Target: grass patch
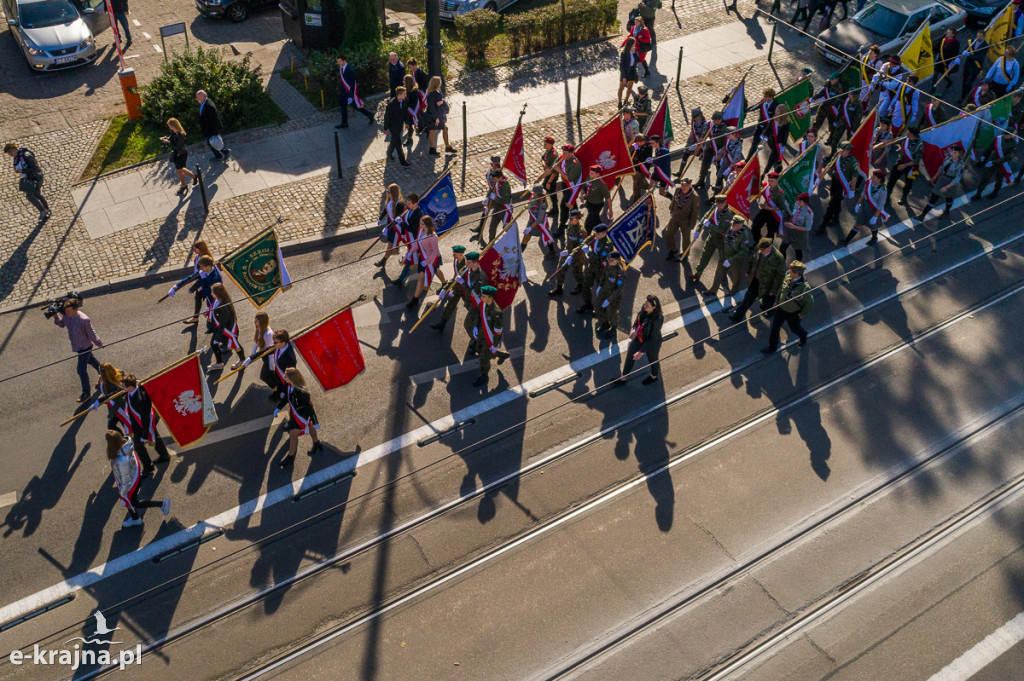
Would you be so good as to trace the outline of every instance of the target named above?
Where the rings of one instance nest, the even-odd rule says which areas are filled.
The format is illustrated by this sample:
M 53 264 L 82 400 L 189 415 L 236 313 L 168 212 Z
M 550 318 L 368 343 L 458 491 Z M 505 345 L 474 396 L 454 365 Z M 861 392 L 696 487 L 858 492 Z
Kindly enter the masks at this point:
M 330 92 L 322 90 L 323 99 L 321 102 L 321 89 L 314 82 L 307 79 L 299 71 L 283 70 L 278 74 L 297 90 L 315 107 L 319 110 L 328 110 L 338 107 L 338 94 L 336 89 Z
M 484 55 L 475 55 L 469 58 L 464 44 L 459 40 L 455 27 L 442 25 L 443 41 L 446 53 L 464 65 L 466 69 L 473 71 L 486 69 L 508 61 L 510 57 L 510 48 L 508 36 L 503 33 L 497 34 L 489 43 Z
M 165 129 L 161 130 L 151 123 L 141 120 L 129 121 L 126 115 L 120 115 L 111 119 L 109 127 L 101 139 L 82 175 L 82 179 L 90 178 L 105 172 L 144 161 L 158 156 L 163 150 L 159 137 L 168 133 Z

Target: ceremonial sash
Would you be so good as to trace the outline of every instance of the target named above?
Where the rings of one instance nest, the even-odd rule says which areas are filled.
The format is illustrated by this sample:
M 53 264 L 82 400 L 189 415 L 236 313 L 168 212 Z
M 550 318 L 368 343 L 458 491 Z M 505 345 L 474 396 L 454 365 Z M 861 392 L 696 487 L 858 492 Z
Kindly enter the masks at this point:
M 771 190 L 767 181 L 765 181 L 762 186 L 762 196 L 767 204 L 768 205 L 768 209 L 773 215 L 777 221 L 781 223 L 782 217 L 782 211 L 771 195 Z
M 647 163 L 653 162 L 653 156 L 643 162 L 634 164 L 634 168 L 644 176 L 648 181 L 651 177 L 651 170 L 647 167 Z M 638 145 L 634 144 L 634 155 L 638 152 L 640 148 Z
M 769 110 L 769 102 L 762 102 L 760 106 L 760 111 L 762 122 L 767 122 L 771 120 L 771 116 Z
M 424 272 L 424 287 L 429 288 L 435 275 L 436 268 L 441 259 L 439 255 L 433 262 L 429 263 L 423 262 L 421 266 Z
M 872 183 L 868 182 L 865 186 L 864 198 L 866 199 L 868 203 L 875 212 L 882 217 L 883 220 L 888 219 L 889 215 L 884 211 L 884 207 L 878 205 L 871 194 Z
M 983 106 L 980 101 L 980 85 L 972 91 L 971 96 L 971 101 L 979 110 Z
M 854 192 L 852 178 L 847 179 L 843 170 L 841 159 L 838 159 L 835 165 L 836 176 L 843 188 L 843 196 L 848 199 L 854 197 Z
M 664 167 L 655 160 L 654 167 L 661 181 L 671 186 L 673 184 L 673 180 L 671 176 L 671 169 L 670 167 L 667 173 Z M 661 148 L 664 150 L 667 148 L 663 147 Z M 668 163 L 671 163 L 670 159 Z
M 1003 149 L 1003 143 L 1004 137 L 1001 135 L 995 138 L 995 150 L 999 158 L 1003 159 L 998 165 L 998 169 L 1004 181 L 1008 183 L 1011 181 L 1013 174 Z
M 395 210 L 395 205 L 392 199 L 388 199 L 385 204 L 385 212 L 387 215 L 388 220 L 387 224 L 382 231 L 382 236 L 386 238 L 389 227 L 393 227 L 396 221 Z M 398 229 L 393 229 L 392 240 L 392 247 L 397 247 L 399 242 Z
M 134 513 L 135 509 L 131 501 L 132 497 L 138 488 L 141 480 L 141 463 L 133 447 L 132 455 L 135 465 L 135 473 L 132 482 L 126 495 L 120 495 L 120 499 L 122 503 L 129 512 Z
M 295 408 L 291 400 L 291 396 L 294 388 L 289 384 L 288 389 L 289 407 L 291 418 L 300 426 L 302 434 L 309 434 L 311 419 L 305 418 L 302 417 Z
M 273 354 L 275 372 L 283 386 L 285 383 L 285 370 L 281 368 L 279 361 L 280 356 L 290 347 L 290 343 L 287 343 L 283 349 L 278 349 L 275 347 Z
M 230 350 L 240 350 L 241 348 L 238 338 L 239 333 L 237 323 L 235 323 L 231 329 L 223 329 L 224 333 L 228 340 L 227 348 Z
M 574 182 L 570 182 L 569 190 L 570 192 L 569 199 L 566 203 L 573 207 L 582 186 L 582 172 L 579 178 Z M 569 175 L 567 169 L 567 160 L 564 158 L 560 166 L 561 172 L 565 174 L 568 179 Z
M 714 130 L 712 127 L 709 131 L 709 140 L 712 146 L 713 154 L 717 156 L 720 152 L 718 137 L 714 134 Z
M 901 149 L 903 157 L 904 162 L 913 162 L 913 155 L 909 148 L 909 139 L 904 139 L 901 145 Z
M 145 439 L 139 438 L 144 442 L 151 443 L 155 441 L 156 437 L 155 425 L 156 425 L 157 416 L 151 406 L 148 432 L 145 433 Z M 133 393 L 129 393 L 126 397 L 125 404 L 128 412 L 140 430 L 143 423 L 140 415 L 131 404 L 130 395 Z
M 549 217 L 544 209 L 544 205 L 542 204 L 536 207 L 540 209 L 539 213 L 535 210 L 531 208 L 530 215 L 533 225 L 537 226 L 540 231 L 543 244 L 550 244 L 554 240 L 549 227 Z
M 420 256 L 419 242 L 424 236 L 422 228 L 418 232 L 415 240 L 410 239 L 407 243 L 407 251 L 402 261 L 404 264 L 415 265 L 421 264 L 422 259 Z
M 933 103 L 930 103 L 926 105 L 924 116 L 925 119 L 928 124 L 927 127 L 933 127 L 938 124 L 935 118 L 934 114 L 934 110 Z
M 343 86 L 348 94 L 348 98 L 352 100 L 356 107 L 363 108 L 363 102 L 358 94 L 357 87 L 357 83 L 353 82 L 352 86 L 346 81 L 344 73 L 345 73 L 345 69 L 343 67 L 340 71 L 340 78 Z
M 1000 70 L 1003 76 L 1008 84 L 1011 80 L 1011 75 L 1007 68 L 1007 63 L 1008 61 L 1004 55 L 1002 58 L 1001 56 L 999 62 L 1000 66 Z
M 854 131 L 854 126 L 851 119 L 849 107 L 844 103 L 842 110 L 842 114 L 843 120 L 848 130 L 852 135 Z
M 117 407 L 115 400 L 108 400 L 106 403 L 108 410 L 113 412 L 113 414 L 126 430 L 131 428 L 131 424 L 126 407 L 127 406 Z M 105 398 L 106 394 L 101 387 L 101 393 Z M 124 404 L 127 405 L 127 399 Z
M 425 110 L 425 100 L 421 97 L 420 93 L 417 91 L 410 94 L 416 97 L 415 104 L 409 111 L 411 117 L 414 125 L 418 126 L 418 116 L 421 111 Z
M 826 87 L 825 89 L 825 93 L 829 108 L 834 118 L 839 112 L 838 106 L 835 102 L 835 94 L 833 93 Z
M 701 140 L 702 135 L 697 131 L 696 121 L 691 121 L 691 136 L 693 140 L 693 144 L 697 145 Z
M 488 348 L 492 352 L 497 352 L 497 346 L 495 340 L 495 335 L 490 325 L 486 311 L 486 306 L 481 297 L 476 305 L 481 318 L 485 342 Z

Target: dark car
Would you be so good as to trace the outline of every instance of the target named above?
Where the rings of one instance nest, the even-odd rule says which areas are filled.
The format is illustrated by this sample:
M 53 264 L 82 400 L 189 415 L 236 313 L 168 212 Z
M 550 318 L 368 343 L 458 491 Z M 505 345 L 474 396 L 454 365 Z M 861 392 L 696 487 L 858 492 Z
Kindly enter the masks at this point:
M 940 0 L 876 0 L 848 19 L 820 34 L 814 48 L 829 61 L 835 64 L 843 64 L 851 56 L 873 44 L 880 45 L 882 56 L 898 53 L 926 19 L 929 23 L 933 40 L 940 39 L 948 27 L 958 31 L 965 25 L 966 12 L 953 4 Z
M 195 0 L 197 10 L 206 17 L 226 17 L 235 22 L 245 21 L 251 11 L 264 8 L 277 6 L 279 0 Z
M 967 21 L 968 25 L 977 28 L 985 27 L 999 11 L 1005 8 L 1007 3 L 1003 0 L 956 0 L 955 4 L 964 9 L 967 13 Z

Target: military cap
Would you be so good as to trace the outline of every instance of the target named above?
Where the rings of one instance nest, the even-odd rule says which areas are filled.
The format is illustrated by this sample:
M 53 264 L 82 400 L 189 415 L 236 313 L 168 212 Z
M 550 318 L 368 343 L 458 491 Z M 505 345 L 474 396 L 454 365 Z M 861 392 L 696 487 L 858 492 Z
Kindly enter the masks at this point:
M 544 142 L 547 143 L 554 144 L 556 139 L 552 136 L 547 136 L 544 138 Z
M 465 253 L 466 251 L 466 247 L 462 245 L 455 245 L 452 247 L 453 253 Z
M 662 137 L 660 135 L 654 134 L 655 135 L 651 135 L 647 138 L 651 141 L 661 141 Z
M 720 194 L 714 196 L 714 201 L 719 202 L 723 202 L 727 201 L 727 196 Z
M 501 157 L 497 155 L 492 155 L 490 158 L 490 163 L 493 164 L 497 165 L 501 165 L 502 161 Z
M 742 160 L 736 162 L 730 167 L 735 170 L 739 170 L 741 169 L 745 166 L 746 162 Z
M 678 183 L 679 184 L 688 184 L 692 185 L 693 181 L 690 177 L 685 177 L 681 179 L 680 179 Z
M 712 118 L 714 119 L 719 118 L 723 118 L 723 112 L 719 111 L 715 111 L 714 113 L 713 111 Z
M 840 76 L 839 72 L 834 71 L 829 74 L 828 79 L 831 80 L 838 80 Z
M 466 259 L 472 261 L 478 261 L 480 257 L 479 253 L 475 251 L 466 254 Z
M 773 243 L 772 239 L 767 237 L 762 237 L 758 242 L 757 247 L 761 248 L 772 247 Z
M 643 94 L 648 92 L 648 88 L 646 85 L 642 84 L 640 85 L 639 85 L 637 89 L 639 93 Z
M 804 75 L 809 75 L 815 72 L 813 69 L 809 67 L 803 67 L 800 72 Z
M 840 150 L 851 150 L 853 149 L 853 145 L 852 143 L 848 141 L 843 141 L 839 146 Z
M 608 254 L 607 259 L 621 259 L 621 255 L 620 254 L 617 250 L 614 250 Z
M 493 297 L 497 292 L 497 288 L 489 285 L 481 287 L 480 291 L 482 295 L 491 296 Z
M 634 113 L 635 109 L 631 106 L 628 105 L 624 107 L 623 106 L 622 113 L 627 113 L 631 114 Z
M 806 267 L 804 263 L 798 260 L 793 260 L 795 261 L 790 262 L 788 267 L 793 270 L 801 272 L 805 271 Z
M 532 192 L 539 195 L 544 193 L 544 188 L 540 185 L 536 185 L 532 188 Z
M 603 223 L 600 223 L 594 226 L 594 232 L 607 232 L 609 228 L 607 224 Z
M 796 197 L 797 200 L 800 200 L 806 203 L 809 202 L 810 198 L 809 193 L 805 192 L 800 192 Z
M 569 211 L 568 216 L 570 219 L 575 218 L 580 218 L 582 214 L 580 210 L 574 208 Z
M 734 215 L 732 219 L 732 223 L 735 224 L 741 224 L 745 223 L 745 218 L 744 218 L 740 215 Z
M 777 171 L 772 171 L 767 174 L 768 179 L 769 178 L 778 179 L 780 175 Z
M 907 132 L 919 136 L 921 131 L 919 127 L 917 126 L 911 126 L 907 128 Z
M 700 107 L 696 107 L 691 110 L 691 117 L 702 117 L 703 115 L 702 111 Z
M 597 164 L 594 164 L 589 167 L 589 171 L 594 172 L 596 172 L 600 174 L 602 171 L 602 166 L 601 166 Z
M 562 149 L 563 151 L 567 151 L 574 152 L 575 148 L 573 144 L 569 143 L 562 145 Z

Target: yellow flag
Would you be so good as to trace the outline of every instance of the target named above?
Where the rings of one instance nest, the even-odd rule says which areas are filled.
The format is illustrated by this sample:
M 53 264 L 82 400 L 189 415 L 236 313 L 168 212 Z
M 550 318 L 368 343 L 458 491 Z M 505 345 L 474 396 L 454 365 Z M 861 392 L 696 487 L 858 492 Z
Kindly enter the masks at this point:
M 922 26 L 915 35 L 904 47 L 900 54 L 904 66 L 918 76 L 920 81 L 934 74 L 934 57 L 929 22 L 923 21 Z
M 991 46 L 988 52 L 988 59 L 993 62 L 999 58 L 1003 53 L 1006 41 L 1011 35 L 1013 20 L 1013 3 L 1009 3 L 1006 8 L 991 20 L 985 31 L 985 40 Z

